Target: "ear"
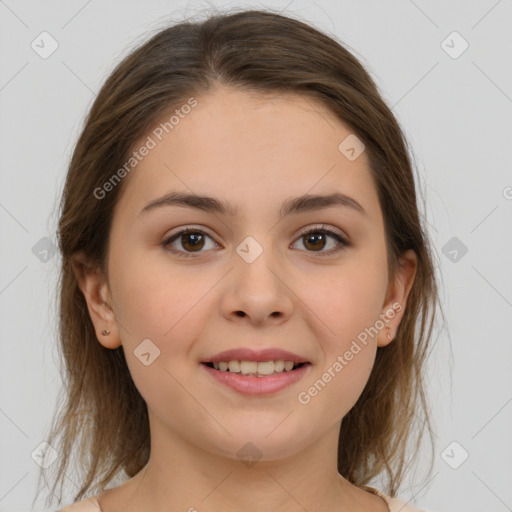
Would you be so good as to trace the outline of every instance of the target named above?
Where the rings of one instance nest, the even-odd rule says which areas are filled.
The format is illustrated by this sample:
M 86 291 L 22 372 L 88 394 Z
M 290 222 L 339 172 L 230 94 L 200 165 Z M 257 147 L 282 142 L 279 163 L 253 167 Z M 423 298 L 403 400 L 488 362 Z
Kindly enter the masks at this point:
M 81 251 L 71 257 L 71 264 L 81 290 L 87 303 L 89 314 L 95 328 L 97 338 L 101 344 L 107 348 L 114 349 L 121 345 L 119 333 L 113 310 L 111 307 L 111 297 L 108 285 L 101 271 L 90 263 Z M 108 334 L 102 334 L 106 330 L 111 332 Z
M 391 277 L 388 287 L 382 311 L 385 326 L 379 332 L 377 339 L 377 346 L 380 347 L 386 346 L 393 341 L 406 308 L 407 298 L 414 282 L 417 266 L 417 256 L 413 250 L 408 250 L 401 255 L 395 275 Z

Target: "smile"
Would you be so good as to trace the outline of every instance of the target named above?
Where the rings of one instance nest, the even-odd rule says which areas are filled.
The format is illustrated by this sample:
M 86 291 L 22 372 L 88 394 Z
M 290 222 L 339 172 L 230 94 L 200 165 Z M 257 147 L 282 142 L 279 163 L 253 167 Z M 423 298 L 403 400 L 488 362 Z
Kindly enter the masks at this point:
M 275 393 L 287 387 L 300 380 L 309 370 L 311 363 L 307 362 L 295 363 L 291 361 L 278 360 L 270 361 L 252 361 L 244 360 L 240 361 L 232 360 L 228 362 L 214 362 L 202 363 L 201 367 L 217 382 L 238 392 L 249 395 L 265 395 Z

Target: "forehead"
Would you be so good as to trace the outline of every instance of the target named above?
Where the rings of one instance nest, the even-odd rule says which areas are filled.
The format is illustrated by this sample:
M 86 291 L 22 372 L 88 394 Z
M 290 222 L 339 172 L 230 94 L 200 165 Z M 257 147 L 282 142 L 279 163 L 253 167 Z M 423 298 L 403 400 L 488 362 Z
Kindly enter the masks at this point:
M 349 128 L 328 109 L 316 100 L 297 94 L 260 94 L 221 87 L 206 95 L 195 98 L 197 105 L 174 116 L 172 126 L 169 120 L 179 107 L 163 117 L 150 132 L 140 139 L 140 147 L 150 137 L 154 144 L 129 176 L 116 209 L 138 214 L 147 202 L 169 191 L 177 191 L 215 196 L 233 203 L 241 211 L 252 201 L 260 201 L 260 207 L 275 202 L 277 208 L 285 198 L 309 193 L 330 193 L 335 189 L 346 193 L 367 195 L 366 203 L 377 200 L 366 152 L 351 162 L 339 148 L 340 144 L 350 136 L 354 136 Z

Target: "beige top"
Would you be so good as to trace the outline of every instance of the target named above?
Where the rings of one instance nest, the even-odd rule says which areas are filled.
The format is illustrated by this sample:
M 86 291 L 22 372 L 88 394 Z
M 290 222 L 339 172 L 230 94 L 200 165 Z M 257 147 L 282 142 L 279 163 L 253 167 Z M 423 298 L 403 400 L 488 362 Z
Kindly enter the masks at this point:
M 380 491 L 371 487 L 365 486 L 363 489 L 377 495 L 384 499 L 388 506 L 388 512 L 425 512 L 425 511 L 415 508 L 398 498 L 392 498 Z M 56 512 L 103 512 L 100 507 L 96 497 L 92 497 L 81 501 Z

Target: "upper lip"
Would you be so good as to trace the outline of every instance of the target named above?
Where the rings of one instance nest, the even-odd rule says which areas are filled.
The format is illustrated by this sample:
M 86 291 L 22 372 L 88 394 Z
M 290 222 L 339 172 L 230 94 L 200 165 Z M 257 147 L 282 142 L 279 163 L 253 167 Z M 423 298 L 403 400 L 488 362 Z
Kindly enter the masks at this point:
M 262 362 L 276 360 L 292 361 L 295 363 L 309 362 L 307 359 L 288 351 L 276 348 L 269 348 L 260 350 L 256 350 L 249 348 L 236 348 L 221 352 L 202 362 L 228 362 L 232 360 L 243 361 L 253 361 Z

